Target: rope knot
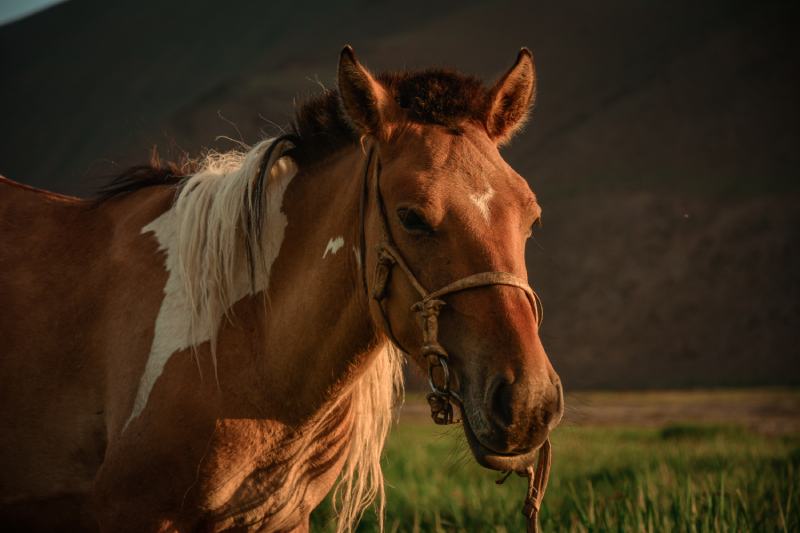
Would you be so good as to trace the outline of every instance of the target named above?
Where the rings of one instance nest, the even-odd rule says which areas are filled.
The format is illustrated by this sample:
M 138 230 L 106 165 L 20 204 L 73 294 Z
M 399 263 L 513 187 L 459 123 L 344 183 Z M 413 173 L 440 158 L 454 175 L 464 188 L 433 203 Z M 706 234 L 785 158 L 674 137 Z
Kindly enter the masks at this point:
M 448 397 L 435 392 L 432 392 L 427 395 L 427 400 L 431 410 L 431 417 L 435 424 L 440 425 L 448 425 L 452 423 L 454 418 L 452 405 Z
M 386 247 L 383 244 L 378 247 L 378 260 L 375 271 L 372 297 L 379 301 L 384 299 L 386 295 L 391 269 L 397 262 L 393 255 L 387 251 Z
M 425 320 L 438 317 L 439 314 L 442 307 L 446 305 L 443 300 L 435 299 L 428 299 L 426 298 L 412 305 L 412 311 L 417 313 Z
M 426 298 L 412 305 L 412 311 L 418 314 L 422 322 L 423 344 L 423 356 L 427 356 L 433 354 L 443 358 L 447 358 L 447 353 L 444 349 L 438 342 L 438 318 L 441 308 L 445 306 L 445 302 L 437 299 L 428 299 Z

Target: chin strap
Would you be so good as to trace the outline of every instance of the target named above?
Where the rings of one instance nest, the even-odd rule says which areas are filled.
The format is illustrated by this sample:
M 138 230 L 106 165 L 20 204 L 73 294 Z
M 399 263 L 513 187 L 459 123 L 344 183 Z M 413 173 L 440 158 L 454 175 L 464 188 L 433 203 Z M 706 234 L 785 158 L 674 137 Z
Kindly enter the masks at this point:
M 400 270 L 421 298 L 410 308 L 417 316 L 422 332 L 423 341 L 419 357 L 427 363 L 429 385 L 432 391 L 427 396 L 433 422 L 441 425 L 455 423 L 453 403 L 464 405 L 459 393 L 451 388 L 448 353 L 438 340 L 438 315 L 446 303 L 442 298 L 447 295 L 476 288 L 501 285 L 518 288 L 526 294 L 537 322 L 541 323 L 543 313 L 540 299 L 526 281 L 507 272 L 484 272 L 466 276 L 430 293 L 419 281 L 392 240 L 379 183 L 380 167 L 375 142 L 369 150 L 360 201 L 361 247 L 361 262 L 364 287 L 377 306 L 381 324 L 385 333 L 394 344 L 406 353 L 393 332 L 384 304 L 389 295 L 388 290 L 394 266 Z M 540 449 L 536 467 L 531 466 L 517 474 L 528 477 L 528 492 L 523 513 L 529 519 L 528 532 L 538 532 L 537 517 L 549 476 L 551 460 L 550 443 L 547 439 Z M 377 249 L 377 259 L 370 292 L 366 276 L 366 204 L 370 194 L 370 189 L 374 190 L 374 200 L 378 214 L 379 243 Z M 509 474 L 497 483 L 503 483 Z

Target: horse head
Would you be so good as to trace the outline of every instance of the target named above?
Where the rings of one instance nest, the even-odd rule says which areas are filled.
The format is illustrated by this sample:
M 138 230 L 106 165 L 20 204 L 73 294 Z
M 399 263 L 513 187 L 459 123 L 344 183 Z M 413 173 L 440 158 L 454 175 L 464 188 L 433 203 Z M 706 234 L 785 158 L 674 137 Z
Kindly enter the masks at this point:
M 478 80 L 443 70 L 375 76 L 359 63 L 349 46 L 342 51 L 338 72 L 338 88 L 344 113 L 360 135 L 368 157 L 362 202 L 362 244 L 364 283 L 372 295 L 371 312 L 375 321 L 393 341 L 428 372 L 435 392 L 431 402 L 454 401 L 460 409 L 467 439 L 478 463 L 493 469 L 521 471 L 532 464 L 537 450 L 560 421 L 563 411 L 562 385 L 546 354 L 539 335 L 541 312 L 535 293 L 528 287 L 524 247 L 542 211 L 528 183 L 502 158 L 499 150 L 523 125 L 534 100 L 536 80 L 532 54 L 523 48 L 511 68 L 488 90 Z

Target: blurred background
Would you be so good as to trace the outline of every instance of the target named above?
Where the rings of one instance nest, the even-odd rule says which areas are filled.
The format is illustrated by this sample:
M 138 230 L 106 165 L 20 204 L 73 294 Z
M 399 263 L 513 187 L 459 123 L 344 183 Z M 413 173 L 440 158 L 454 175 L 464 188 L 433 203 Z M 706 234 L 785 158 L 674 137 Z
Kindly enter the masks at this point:
M 334 84 L 339 49 L 349 42 L 366 65 L 375 71 L 447 66 L 493 81 L 511 65 L 521 45 L 535 52 L 539 95 L 531 123 L 503 153 L 536 191 L 544 210 L 543 223 L 528 249 L 529 278 L 546 305 L 542 340 L 568 391 L 566 420 L 553 436 L 556 464 L 541 519 L 546 531 L 800 531 L 800 388 L 800 112 L 798 12 L 797 2 L 724 2 L 616 0 L 610 2 L 440 1 L 259 2 L 70 0 L 65 2 L 0 0 L 0 174 L 21 182 L 68 194 L 90 195 L 105 178 L 147 160 L 153 145 L 165 156 L 198 153 L 204 148 L 233 149 L 279 133 L 292 119 L 295 103 Z M 424 381 L 411 372 L 408 399 L 387 447 L 384 468 L 389 483 L 387 525 L 391 531 L 511 531 L 523 528 L 519 508 L 525 488 L 521 480 L 509 479 L 513 489 L 497 488 L 470 459 L 457 428 L 443 431 L 430 423 L 422 395 Z M 313 514 L 314 529 L 331 530 L 333 513 L 328 504 Z M 361 530 L 375 530 L 375 516 L 368 513 Z

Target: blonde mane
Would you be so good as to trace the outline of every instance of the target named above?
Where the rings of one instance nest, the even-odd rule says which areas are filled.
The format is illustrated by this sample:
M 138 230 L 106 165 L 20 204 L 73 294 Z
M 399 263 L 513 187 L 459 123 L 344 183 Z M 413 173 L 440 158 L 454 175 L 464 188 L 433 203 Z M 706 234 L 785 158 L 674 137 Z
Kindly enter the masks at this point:
M 267 139 L 246 152 L 233 151 L 224 153 L 208 152 L 200 164 L 200 170 L 182 183 L 173 208 L 176 218 L 179 267 L 190 310 L 189 335 L 193 341 L 209 340 L 216 367 L 216 337 L 219 323 L 224 318 L 229 318 L 234 304 L 249 293 L 258 293 L 266 288 L 272 263 L 277 256 L 286 224 L 286 217 L 281 212 L 283 193 L 297 170 L 293 161 L 282 154 L 292 146 L 287 140 Z M 274 216 L 256 218 L 255 213 L 266 211 Z M 263 232 L 260 224 L 271 223 L 270 231 Z
M 271 266 L 278 254 L 287 220 L 281 209 L 285 189 L 297 170 L 295 162 L 284 154 L 294 146 L 290 139 L 280 138 L 265 140 L 246 152 L 208 153 L 200 164 L 200 170 L 182 184 L 173 207 L 178 246 L 178 265 L 189 308 L 189 335 L 192 347 L 209 340 L 215 368 L 217 332 L 220 322 L 231 317 L 233 305 L 248 294 L 261 293 L 265 299 Z M 385 494 L 380 459 L 392 419 L 394 406 L 403 393 L 402 356 L 388 342 L 350 388 L 352 427 L 346 460 L 334 493 L 334 504 L 338 513 L 337 532 L 351 532 L 369 505 L 377 499 L 377 511 L 382 531 Z M 318 418 L 323 422 L 328 412 Z
M 365 509 L 377 498 L 377 513 L 380 531 L 384 531 L 384 519 L 385 501 L 384 480 L 380 461 L 384 445 L 392 422 L 394 410 L 402 400 L 404 389 L 402 366 L 403 354 L 392 343 L 387 342 L 365 373 L 354 383 L 352 395 L 352 405 L 354 418 L 348 455 L 337 486 L 334 491 L 334 506 L 338 508 L 337 533 L 350 532 L 359 521 Z

